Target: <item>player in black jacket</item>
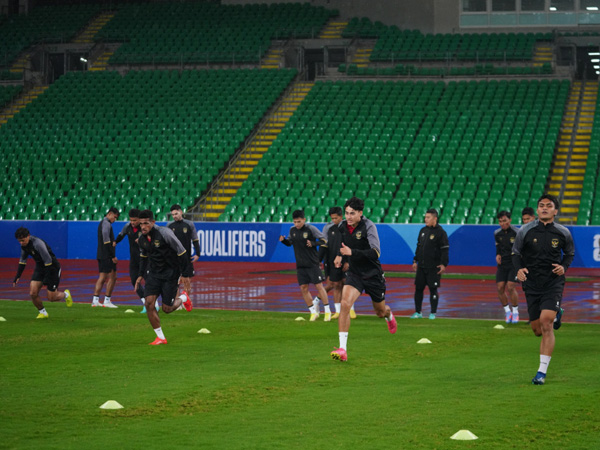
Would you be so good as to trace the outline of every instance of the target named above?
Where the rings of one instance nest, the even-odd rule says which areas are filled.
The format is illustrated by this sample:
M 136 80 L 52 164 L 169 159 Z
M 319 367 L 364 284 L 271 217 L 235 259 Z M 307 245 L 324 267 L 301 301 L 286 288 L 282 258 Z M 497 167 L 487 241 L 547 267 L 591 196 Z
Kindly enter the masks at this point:
M 496 280 L 498 296 L 505 312 L 505 323 L 519 323 L 518 298 L 516 273 L 512 261 L 512 249 L 518 229 L 511 224 L 511 213 L 507 211 L 500 211 L 497 216 L 500 228 L 494 231 L 494 235 L 496 250 L 496 261 L 497 265 Z M 509 303 L 509 298 L 512 305 L 512 311 Z
M 132 208 L 129 212 L 129 218 L 130 222 L 120 232 L 115 240 L 115 245 L 122 241 L 127 235 L 130 253 L 129 268 L 129 272 L 131 284 L 135 287 L 139 272 L 140 262 L 140 250 L 138 244 L 138 240 L 142 233 L 139 224 L 139 218 L 140 210 L 136 208 Z M 144 306 L 141 313 L 146 313 L 144 291 L 142 286 L 138 286 L 136 293 Z
M 53 253 L 49 245 L 41 239 L 31 235 L 27 228 L 21 227 L 16 230 L 15 237 L 21 246 L 21 255 L 17 272 L 13 280 L 13 287 L 15 287 L 22 275 L 27 263 L 27 259 L 30 255 L 34 260 L 36 265 L 32 277 L 30 284 L 30 296 L 34 305 L 38 310 L 38 315 L 35 319 L 48 319 L 48 314 L 39 295 L 41 288 L 45 285 L 47 288 L 47 297 L 48 301 L 53 302 L 65 300 L 67 307 L 71 307 L 74 302 L 68 289 L 62 292 L 57 289 L 60 282 L 61 269 L 60 264 Z
M 194 223 L 188 220 L 183 218 L 183 211 L 180 205 L 176 204 L 170 207 L 170 213 L 174 220 L 166 225 L 173 231 L 184 247 L 189 257 L 188 263 L 181 276 L 181 281 L 187 294 L 191 296 L 191 278 L 195 275 L 194 270 L 193 263 L 199 259 L 200 252 L 199 239 Z M 194 255 L 191 254 L 192 244 L 195 251 Z
M 141 260 L 139 275 L 135 285 L 136 290 L 145 278 L 145 292 L 148 318 L 157 336 L 150 345 L 159 345 L 168 343 L 161 328 L 159 316 L 155 307 L 155 303 L 158 297 L 162 296 L 162 311 L 168 314 L 183 307 L 188 311 L 192 311 L 192 303 L 185 292 L 177 296 L 179 278 L 188 261 L 188 255 L 180 242 L 169 228 L 155 226 L 155 220 L 152 212 L 148 210 L 140 211 L 140 226 L 143 234 L 138 240 Z
M 327 294 L 323 286 L 324 277 L 319 266 L 319 259 L 317 247 L 326 243 L 323 234 L 314 226 L 306 223 L 305 215 L 303 210 L 295 210 L 292 214 L 294 226 L 292 225 L 288 237 L 280 236 L 279 240 L 286 246 L 293 246 L 296 261 L 298 282 L 304 300 L 311 314 L 310 321 L 316 321 L 319 316 L 318 303 L 313 301 L 309 289 L 309 284 L 313 284 L 317 290 L 318 296 L 324 304 L 325 314 L 324 321 L 331 321 L 331 314 Z
M 98 239 L 97 256 L 99 271 L 99 277 L 95 285 L 92 303 L 92 307 L 99 307 L 118 308 L 111 302 L 111 298 L 117 279 L 117 259 L 115 253 L 114 240 L 114 234 L 112 224 L 118 219 L 120 214 L 118 209 L 111 207 L 101 222 L 98 227 Z M 102 288 L 106 282 L 106 289 L 104 302 L 100 304 L 99 298 Z
M 538 371 L 532 380 L 533 384 L 544 385 L 548 366 L 555 346 L 554 329 L 560 328 L 563 311 L 561 305 L 565 282 L 565 272 L 573 261 L 575 252 L 572 236 L 567 228 L 554 222 L 559 208 L 559 201 L 552 195 L 544 194 L 539 198 L 537 210 L 538 219 L 525 225 L 518 231 L 512 251 L 513 264 L 517 270 L 517 278 L 521 282 L 526 297 L 531 328 L 536 336 L 542 336 L 540 347 L 540 365 Z
M 397 324 L 390 307 L 385 304 L 385 294 L 386 290 L 385 277 L 379 259 L 381 252 L 381 247 L 377 230 L 374 223 L 370 220 L 363 217 L 364 204 L 363 200 L 354 196 L 345 203 L 344 208 L 346 220 L 342 222 L 340 229 L 342 233 L 342 243 L 335 261 L 336 267 L 341 267 L 345 261 L 350 263 L 342 293 L 341 311 L 338 322 L 339 330 L 339 348 L 335 349 L 330 354 L 334 360 L 347 361 L 347 343 L 350 324 L 350 308 L 360 296 L 364 292 L 371 297 L 374 310 L 379 318 L 385 318 L 390 333 L 394 334 L 397 329 Z
M 438 212 L 434 209 L 428 209 L 425 215 L 425 224 L 427 225 L 420 230 L 415 255 L 413 261 L 413 268 L 416 272 L 415 283 L 415 313 L 410 317 L 413 319 L 422 317 L 423 292 L 427 285 L 430 293 L 430 301 L 431 311 L 429 317 L 432 320 L 436 318 L 437 309 L 439 298 L 437 289 L 440 285 L 441 277 L 449 263 L 449 245 L 447 235 L 445 231 L 438 223 Z

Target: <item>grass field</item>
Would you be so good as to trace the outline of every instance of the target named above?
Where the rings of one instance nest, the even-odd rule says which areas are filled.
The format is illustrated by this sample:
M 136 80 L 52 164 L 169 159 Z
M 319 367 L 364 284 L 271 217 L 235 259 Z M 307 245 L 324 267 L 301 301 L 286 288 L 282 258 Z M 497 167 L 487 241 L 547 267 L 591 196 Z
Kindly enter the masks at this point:
M 0 323 L 0 449 L 164 449 L 189 448 L 236 449 L 600 449 L 600 326 L 595 324 L 565 324 L 557 333 L 557 344 L 545 387 L 529 384 L 538 367 L 539 341 L 524 323 L 497 330 L 492 327 L 499 322 L 468 320 L 411 320 L 399 317 L 397 335 L 390 335 L 384 322 L 373 316 L 361 316 L 351 324 L 348 363 L 333 362 L 328 355 L 337 343 L 337 323 L 295 322 L 298 314 L 205 310 L 160 315 L 169 344 L 157 347 L 146 345 L 155 338 L 144 314 L 124 314 L 124 308 L 106 310 L 78 304 L 68 310 L 64 304 L 47 304 L 50 320 L 35 320 L 35 310 L 29 302 L 0 301 L 0 315 L 8 321 Z M 474 441 L 453 441 L 448 438 L 460 429 L 468 429 L 480 438 Z M 125 409 L 109 411 L 98 409 L 107 399 L 119 401 Z M 199 328 L 208 328 L 213 334 L 197 334 Z M 433 344 L 415 343 L 426 336 Z

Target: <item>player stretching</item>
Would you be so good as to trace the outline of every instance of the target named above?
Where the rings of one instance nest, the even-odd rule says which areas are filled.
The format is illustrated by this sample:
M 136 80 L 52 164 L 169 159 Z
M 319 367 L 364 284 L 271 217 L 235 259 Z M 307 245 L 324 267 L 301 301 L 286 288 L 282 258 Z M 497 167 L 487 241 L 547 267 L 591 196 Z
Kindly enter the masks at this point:
M 39 311 L 36 319 L 48 319 L 48 314 L 39 295 L 42 286 L 47 286 L 47 297 L 48 301 L 53 302 L 60 301 L 64 299 L 67 307 L 71 307 L 74 302 L 68 289 L 63 292 L 57 290 L 60 282 L 61 267 L 59 263 L 48 244 L 40 238 L 30 235 L 28 228 L 21 227 L 16 230 L 15 237 L 21 246 L 21 255 L 17 272 L 13 282 L 13 288 L 17 284 L 26 267 L 28 256 L 32 256 L 36 264 L 35 269 L 30 284 L 30 296 L 34 305 Z
M 538 385 L 544 385 L 547 370 L 555 344 L 554 330 L 560 328 L 563 311 L 561 305 L 565 282 L 565 273 L 574 258 L 574 245 L 572 237 L 567 228 L 554 222 L 559 208 L 558 200 L 553 195 L 545 194 L 539 198 L 537 210 L 538 219 L 525 225 L 519 229 L 513 247 L 513 264 L 517 271 L 517 278 L 521 281 L 526 298 L 531 328 L 536 336 L 542 336 L 540 347 L 540 366 L 531 383 Z
M 507 211 L 501 211 L 496 215 L 500 226 L 494 233 L 496 249 L 496 259 L 497 265 L 496 280 L 498 297 L 505 311 L 505 323 L 519 323 L 518 300 L 518 293 L 516 287 L 516 273 L 512 261 L 512 248 L 518 229 L 511 224 L 511 213 Z M 512 305 L 512 311 L 509 303 L 509 298 Z
M 181 281 L 187 294 L 191 296 L 191 279 L 194 275 L 194 270 L 193 263 L 199 259 L 200 249 L 198 235 L 194 223 L 183 218 L 183 211 L 180 205 L 176 204 L 171 207 L 170 212 L 174 221 L 166 225 L 171 229 L 182 244 L 186 251 L 188 256 L 188 263 L 186 267 L 182 272 Z M 191 257 L 191 248 L 194 245 L 195 255 Z
M 341 311 L 338 322 L 339 330 L 339 347 L 330 353 L 333 360 L 347 361 L 347 343 L 350 324 L 350 308 L 359 297 L 363 291 L 371 297 L 374 310 L 379 318 L 385 318 L 390 333 L 394 334 L 397 329 L 397 324 L 390 307 L 385 304 L 385 297 L 386 287 L 384 274 L 379 261 L 381 251 L 378 233 L 374 223 L 368 219 L 363 217 L 364 201 L 356 197 L 352 197 L 344 206 L 346 220 L 342 222 L 340 229 L 342 233 L 342 244 L 335 262 L 336 267 L 342 267 L 343 258 L 348 260 L 349 267 L 342 293 Z
M 143 235 L 139 238 L 138 243 L 140 250 L 141 261 L 139 275 L 134 288 L 138 289 L 144 279 L 143 274 L 145 274 L 145 285 L 146 305 L 148 318 L 157 336 L 150 345 L 168 344 L 161 327 L 158 313 L 155 307 L 155 303 L 158 297 L 162 295 L 162 310 L 168 314 L 183 306 L 188 311 L 192 311 L 192 304 L 185 291 L 177 298 L 178 282 L 182 270 L 186 265 L 188 261 L 187 253 L 172 231 L 168 228 L 155 226 L 155 220 L 152 212 L 148 210 L 140 211 L 140 227 Z
M 331 319 L 338 319 L 341 308 L 341 300 L 345 274 L 348 269 L 347 263 L 341 268 L 335 267 L 334 261 L 341 246 L 341 238 L 340 225 L 343 219 L 343 212 L 341 206 L 330 207 L 329 213 L 331 220 L 323 229 L 323 234 L 326 238 L 327 242 L 319 248 L 319 260 L 323 262 L 325 272 L 326 282 L 325 291 L 328 293 L 333 290 L 333 296 L 335 308 L 335 313 Z M 350 311 L 350 317 L 353 319 L 357 317 L 353 305 Z M 315 297 L 313 301 L 318 302 L 318 297 Z
M 306 223 L 305 215 L 303 210 L 295 210 L 292 214 L 294 226 L 292 225 L 288 237 L 280 236 L 279 240 L 286 246 L 293 246 L 296 261 L 298 282 L 303 298 L 311 313 L 310 321 L 316 321 L 319 316 L 319 309 L 318 303 L 313 301 L 308 286 L 312 283 L 318 291 L 318 295 L 324 305 L 325 313 L 324 321 L 331 321 L 331 313 L 328 301 L 327 294 L 324 289 L 322 282 L 324 278 L 319 266 L 318 252 L 316 247 L 326 243 L 323 234 L 314 226 Z

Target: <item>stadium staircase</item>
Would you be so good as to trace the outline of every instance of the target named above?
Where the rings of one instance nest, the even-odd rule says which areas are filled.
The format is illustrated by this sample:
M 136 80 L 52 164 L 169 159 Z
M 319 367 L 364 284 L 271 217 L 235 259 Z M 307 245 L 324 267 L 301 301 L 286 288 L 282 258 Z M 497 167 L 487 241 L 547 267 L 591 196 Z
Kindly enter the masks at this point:
M 359 68 L 367 68 L 369 63 L 371 54 L 373 51 L 373 47 L 367 47 L 365 48 L 358 48 L 355 53 L 353 58 L 351 64 L 355 64 Z
M 11 66 L 9 70 L 13 73 L 22 73 L 28 66 L 30 61 L 31 55 L 29 52 L 26 52 L 21 55 Z
M 216 222 L 244 182 L 281 132 L 298 107 L 310 91 L 314 84 L 309 82 L 297 81 L 283 98 L 279 106 L 272 111 L 245 148 L 239 154 L 220 178 L 215 181 L 206 196 L 200 202 L 199 212 L 194 210 L 194 214 L 200 214 L 201 220 Z
M 115 53 L 115 50 L 105 50 L 96 60 L 91 63 L 90 71 L 104 71 L 108 68 L 109 62 L 110 57 Z
M 260 69 L 277 69 L 282 67 L 283 52 L 283 48 L 275 48 L 271 47 L 266 53 L 263 58 L 261 62 Z
M 533 67 L 542 67 L 546 63 L 552 63 L 553 55 L 553 51 L 552 44 L 544 41 L 536 42 L 533 55 Z
M 36 86 L 26 91 L 24 91 L 11 102 L 5 109 L 0 112 L 0 127 L 6 123 L 22 110 L 29 104 L 45 91 L 49 86 L 45 85 L 40 86 Z
M 576 222 L 579 214 L 591 136 L 593 126 L 598 88 L 598 82 L 586 82 L 578 81 L 573 84 L 567 104 L 556 154 L 555 153 L 554 166 L 550 176 L 549 193 L 558 196 L 561 206 L 559 222 L 571 224 Z
M 73 41 L 75 43 L 93 43 L 93 40 L 97 33 L 115 16 L 116 12 L 102 12 L 89 23 L 84 29 Z
M 343 21 L 332 19 L 325 26 L 321 31 L 319 35 L 319 39 L 338 39 L 342 38 L 342 33 L 349 23 L 347 21 Z

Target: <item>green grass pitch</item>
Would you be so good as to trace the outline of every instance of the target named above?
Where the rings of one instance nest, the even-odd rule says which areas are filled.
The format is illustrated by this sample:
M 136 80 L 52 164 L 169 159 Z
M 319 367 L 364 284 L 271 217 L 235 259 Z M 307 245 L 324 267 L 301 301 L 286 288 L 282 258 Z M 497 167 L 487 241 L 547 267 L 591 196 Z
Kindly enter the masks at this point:
M 336 323 L 294 321 L 299 314 L 205 310 L 160 315 L 169 344 L 156 347 L 147 345 L 155 336 L 144 314 L 124 314 L 125 308 L 106 310 L 78 304 L 68 310 L 64 304 L 46 304 L 50 319 L 35 321 L 36 309 L 28 302 L 0 301 L 0 351 L 0 448 L 5 449 L 364 449 L 600 449 L 600 326 L 596 324 L 566 324 L 556 333 L 557 343 L 545 387 L 529 384 L 538 367 L 539 341 L 524 322 L 498 331 L 492 326 L 503 322 L 439 319 L 434 321 L 398 318 L 398 333 L 390 335 L 383 320 L 363 315 L 351 323 L 347 364 L 330 360 L 329 351 L 338 344 Z M 449 438 L 460 429 L 468 429 L 480 438 L 473 441 L 454 441 Z M 117 400 L 125 409 L 107 411 L 98 408 L 107 400 Z M 423 337 L 430 339 L 433 344 L 416 344 Z M 208 328 L 212 334 L 197 334 L 200 328 Z

